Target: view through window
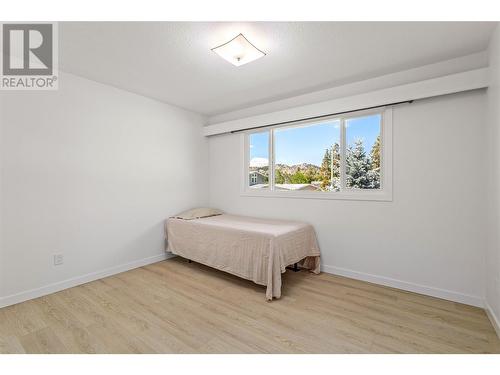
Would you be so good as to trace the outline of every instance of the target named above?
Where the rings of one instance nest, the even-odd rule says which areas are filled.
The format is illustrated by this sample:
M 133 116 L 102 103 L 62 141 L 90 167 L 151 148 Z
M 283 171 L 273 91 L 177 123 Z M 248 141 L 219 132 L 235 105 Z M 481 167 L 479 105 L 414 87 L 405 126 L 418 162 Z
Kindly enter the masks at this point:
M 340 155 L 339 151 L 340 143 L 340 121 L 337 120 L 313 125 L 284 128 L 274 130 L 275 171 L 274 176 L 275 190 L 308 190 L 331 191 L 340 189 Z
M 269 188 L 269 131 L 264 131 L 266 132 L 252 133 L 249 137 L 249 186 L 254 189 Z
M 373 189 L 380 189 L 380 153 L 381 149 L 380 136 L 380 130 L 381 114 L 364 117 L 347 119 L 345 122 L 346 136 L 346 160 L 345 164 L 346 178 L 346 188 Z
M 249 147 L 248 186 L 252 189 L 271 189 L 277 191 L 302 191 L 333 192 L 359 190 L 373 190 L 381 188 L 381 129 L 382 115 L 377 113 L 358 117 L 336 118 L 319 122 L 271 129 L 249 134 Z M 271 175 L 275 177 L 270 187 Z M 275 170 L 269 171 L 273 164 Z M 270 158 L 270 148 L 273 152 Z

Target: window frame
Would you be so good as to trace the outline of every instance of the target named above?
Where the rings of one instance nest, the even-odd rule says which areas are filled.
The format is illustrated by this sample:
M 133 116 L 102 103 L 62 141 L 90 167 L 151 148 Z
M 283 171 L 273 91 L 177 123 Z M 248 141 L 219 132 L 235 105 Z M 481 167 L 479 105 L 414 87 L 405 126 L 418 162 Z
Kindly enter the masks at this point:
M 386 107 L 381 109 L 360 111 L 347 114 L 328 117 L 321 120 L 310 120 L 298 122 L 292 124 L 272 126 L 266 129 L 244 131 L 241 135 L 243 171 L 241 190 L 241 196 L 258 197 L 314 199 L 353 200 L 392 201 L 392 116 L 392 107 Z M 296 191 L 274 190 L 274 169 L 275 165 L 274 144 L 274 130 L 299 127 L 321 123 L 328 120 L 340 120 L 341 177 L 341 190 L 337 192 Z M 380 189 L 355 189 L 346 187 L 345 168 L 346 134 L 345 121 L 352 118 L 363 117 L 377 114 L 381 115 L 380 129 L 381 147 L 381 185 Z M 251 189 L 248 182 L 250 152 L 249 139 L 251 134 L 264 132 L 269 130 L 269 187 L 262 189 Z

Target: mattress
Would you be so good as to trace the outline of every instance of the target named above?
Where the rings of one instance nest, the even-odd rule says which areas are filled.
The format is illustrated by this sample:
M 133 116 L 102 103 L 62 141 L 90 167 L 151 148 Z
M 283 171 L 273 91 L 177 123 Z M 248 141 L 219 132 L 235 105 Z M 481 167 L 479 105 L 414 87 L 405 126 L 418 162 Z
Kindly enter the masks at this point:
M 281 274 L 285 272 L 287 266 L 297 263 L 303 268 L 308 269 L 316 274 L 320 273 L 320 253 L 314 229 L 310 224 L 299 222 L 256 218 L 224 214 L 215 216 L 191 220 L 171 218 L 167 220 L 166 227 L 168 246 L 168 251 L 172 253 L 252 281 L 258 284 L 266 286 L 266 299 L 280 298 L 282 285 Z

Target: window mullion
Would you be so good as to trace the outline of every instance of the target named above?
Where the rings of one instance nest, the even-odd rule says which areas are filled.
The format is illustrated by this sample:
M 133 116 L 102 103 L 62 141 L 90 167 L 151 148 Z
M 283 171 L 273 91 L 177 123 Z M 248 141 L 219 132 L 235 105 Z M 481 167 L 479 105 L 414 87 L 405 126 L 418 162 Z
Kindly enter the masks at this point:
M 340 190 L 342 193 L 345 189 L 346 185 L 346 138 L 345 119 L 341 117 L 340 130 Z
M 272 192 L 273 191 L 275 190 L 274 183 L 275 165 L 274 144 L 274 129 L 270 129 L 269 134 L 269 171 L 268 175 L 269 181 L 269 188 Z

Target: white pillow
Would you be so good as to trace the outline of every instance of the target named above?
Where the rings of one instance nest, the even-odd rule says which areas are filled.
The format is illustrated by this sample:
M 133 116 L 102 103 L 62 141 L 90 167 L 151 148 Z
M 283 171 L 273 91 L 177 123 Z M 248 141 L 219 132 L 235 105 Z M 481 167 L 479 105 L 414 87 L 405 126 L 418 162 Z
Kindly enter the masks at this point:
M 196 208 L 189 210 L 186 211 L 174 216 L 174 218 L 189 220 L 207 217 L 221 215 L 225 212 L 222 211 L 217 209 L 202 207 L 198 208 Z

